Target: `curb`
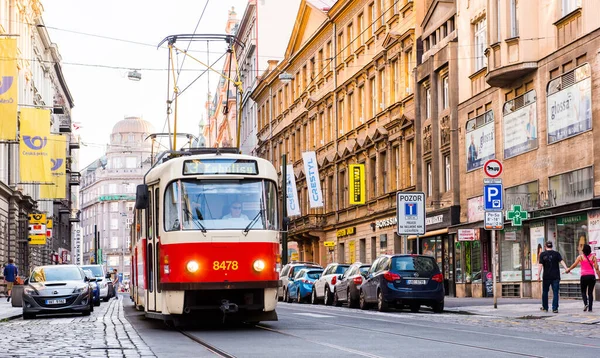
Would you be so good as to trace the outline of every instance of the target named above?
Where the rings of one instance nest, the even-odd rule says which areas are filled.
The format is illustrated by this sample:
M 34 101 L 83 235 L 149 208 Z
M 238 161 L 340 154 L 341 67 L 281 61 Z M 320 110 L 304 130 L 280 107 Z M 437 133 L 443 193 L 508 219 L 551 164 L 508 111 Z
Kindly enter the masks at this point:
M 18 313 L 20 314 L 16 314 L 9 316 L 0 318 L 0 322 L 6 322 L 17 319 L 22 317 L 22 313 Z

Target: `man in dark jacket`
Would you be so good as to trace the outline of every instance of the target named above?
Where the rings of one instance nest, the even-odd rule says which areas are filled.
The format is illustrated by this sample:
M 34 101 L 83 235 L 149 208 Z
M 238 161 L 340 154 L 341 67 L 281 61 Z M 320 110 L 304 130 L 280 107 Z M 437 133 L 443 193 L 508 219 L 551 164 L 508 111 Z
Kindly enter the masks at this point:
M 553 250 L 553 243 L 549 240 L 545 245 L 545 251 L 539 255 L 538 277 L 542 277 L 543 290 L 542 295 L 542 304 L 541 311 L 548 312 L 548 295 L 550 286 L 552 286 L 553 293 L 552 310 L 554 313 L 558 313 L 559 292 L 560 278 L 560 272 L 559 263 L 567 270 L 567 266 L 559 252 Z M 540 274 L 543 267 L 543 278 Z
M 3 272 L 4 278 L 6 285 L 7 298 L 7 302 L 10 301 L 12 291 L 14 283 L 16 280 L 18 274 L 18 270 L 16 266 L 14 265 L 14 261 L 11 257 L 8 262 L 10 262 L 4 268 Z

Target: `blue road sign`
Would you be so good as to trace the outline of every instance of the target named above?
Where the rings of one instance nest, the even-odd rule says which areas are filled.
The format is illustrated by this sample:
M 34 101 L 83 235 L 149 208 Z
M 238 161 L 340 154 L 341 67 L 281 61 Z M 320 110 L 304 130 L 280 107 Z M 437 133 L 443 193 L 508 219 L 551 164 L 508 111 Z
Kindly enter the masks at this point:
M 495 183 L 493 184 L 484 184 L 484 211 L 503 211 L 503 185 L 500 183 Z

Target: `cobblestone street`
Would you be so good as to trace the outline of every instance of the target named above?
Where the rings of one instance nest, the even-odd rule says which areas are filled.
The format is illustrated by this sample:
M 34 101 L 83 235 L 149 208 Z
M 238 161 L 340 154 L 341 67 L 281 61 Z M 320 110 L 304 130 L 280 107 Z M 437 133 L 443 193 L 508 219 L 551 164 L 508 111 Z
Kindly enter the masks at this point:
M 119 297 L 97 307 L 91 315 L 87 317 L 76 315 L 42 316 L 29 320 L 17 319 L 0 323 L 0 329 L 2 333 L 0 340 L 0 357 L 148 357 L 156 357 L 125 318 L 123 310 L 123 300 L 129 300 L 129 297 Z

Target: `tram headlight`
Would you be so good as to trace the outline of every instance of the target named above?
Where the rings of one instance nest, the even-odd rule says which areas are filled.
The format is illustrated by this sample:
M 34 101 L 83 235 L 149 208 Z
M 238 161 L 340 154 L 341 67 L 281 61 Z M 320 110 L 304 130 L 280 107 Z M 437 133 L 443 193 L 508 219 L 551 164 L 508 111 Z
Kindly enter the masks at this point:
M 254 270 L 258 272 L 262 272 L 264 270 L 265 266 L 265 262 L 262 260 L 259 259 L 254 261 L 253 266 Z
M 197 261 L 191 260 L 192 261 L 188 261 L 187 266 L 186 265 L 188 271 L 191 273 L 195 273 L 199 269 L 199 265 Z

